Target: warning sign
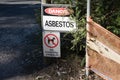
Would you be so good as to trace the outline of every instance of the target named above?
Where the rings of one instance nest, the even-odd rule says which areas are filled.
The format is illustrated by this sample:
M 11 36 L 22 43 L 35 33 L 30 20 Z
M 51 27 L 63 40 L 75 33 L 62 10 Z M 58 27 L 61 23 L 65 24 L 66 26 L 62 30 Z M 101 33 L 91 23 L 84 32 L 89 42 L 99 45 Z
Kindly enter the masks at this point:
M 44 38 L 45 45 L 50 48 L 54 48 L 57 47 L 57 46 L 59 42 L 58 37 L 54 34 L 47 34 Z
M 58 32 L 52 32 L 44 31 L 43 34 L 43 48 L 44 56 L 47 57 L 60 57 L 60 33 Z
M 42 14 L 42 21 L 43 29 L 46 30 L 50 30 L 63 32 L 68 31 L 76 30 L 76 22 L 70 18 L 70 14 L 72 13 L 69 13 L 74 11 L 71 10 L 67 8 L 70 6 L 66 5 L 68 6 L 62 5 L 60 5 L 56 4 L 58 5 L 53 4 L 49 4 L 48 6 L 48 4 L 44 4 L 43 6 L 42 4 L 42 12 L 41 10 Z

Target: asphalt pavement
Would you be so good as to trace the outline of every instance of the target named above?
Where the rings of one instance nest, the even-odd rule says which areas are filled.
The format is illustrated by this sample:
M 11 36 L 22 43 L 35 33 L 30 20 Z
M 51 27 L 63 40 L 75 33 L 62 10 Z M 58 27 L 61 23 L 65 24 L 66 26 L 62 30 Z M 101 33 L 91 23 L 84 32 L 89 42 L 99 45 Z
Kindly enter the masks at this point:
M 38 40 L 42 37 L 40 35 L 39 37 L 39 32 L 40 28 L 36 21 L 35 14 L 35 9 L 36 9 L 40 8 L 40 4 L 39 2 L 37 3 L 33 1 L 34 2 L 30 2 L 27 0 L 26 1 L 28 1 L 28 5 L 27 2 L 24 4 L 20 3 L 16 4 L 8 4 L 10 2 L 16 0 L 1 0 L 0 3 L 3 3 L 1 4 L 0 5 L 0 80 L 34 80 L 34 77 L 36 77 L 30 74 L 33 74 L 36 70 L 41 68 L 42 64 L 42 53 L 39 49 L 41 44 Z M 37 57 L 39 58 L 34 58 Z M 15 2 L 17 3 L 17 1 Z

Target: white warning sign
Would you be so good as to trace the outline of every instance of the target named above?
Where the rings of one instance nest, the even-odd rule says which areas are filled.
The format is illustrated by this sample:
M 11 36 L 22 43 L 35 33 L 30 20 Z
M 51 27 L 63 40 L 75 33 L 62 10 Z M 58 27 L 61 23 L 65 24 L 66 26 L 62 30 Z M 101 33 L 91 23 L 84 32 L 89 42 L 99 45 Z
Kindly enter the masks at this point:
M 44 31 L 43 34 L 43 48 L 44 56 L 47 57 L 61 57 L 60 50 L 60 33 L 58 32 L 52 32 Z
M 67 8 L 69 7 L 64 5 L 58 6 L 60 5 L 56 5 L 50 4 L 52 5 L 44 5 L 46 4 L 42 5 L 42 21 L 43 29 L 46 30 L 50 30 L 63 32 L 76 30 L 76 22 L 70 18 L 70 14 L 71 14 L 69 10 L 71 10 Z

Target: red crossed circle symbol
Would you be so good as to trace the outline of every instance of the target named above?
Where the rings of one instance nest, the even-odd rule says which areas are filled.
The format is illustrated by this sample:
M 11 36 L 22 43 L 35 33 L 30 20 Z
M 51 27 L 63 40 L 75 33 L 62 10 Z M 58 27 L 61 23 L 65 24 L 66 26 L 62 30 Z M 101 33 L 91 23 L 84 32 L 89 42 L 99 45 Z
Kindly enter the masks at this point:
M 59 41 L 57 36 L 54 34 L 47 34 L 44 38 L 44 42 L 46 46 L 50 48 L 54 48 L 58 45 Z

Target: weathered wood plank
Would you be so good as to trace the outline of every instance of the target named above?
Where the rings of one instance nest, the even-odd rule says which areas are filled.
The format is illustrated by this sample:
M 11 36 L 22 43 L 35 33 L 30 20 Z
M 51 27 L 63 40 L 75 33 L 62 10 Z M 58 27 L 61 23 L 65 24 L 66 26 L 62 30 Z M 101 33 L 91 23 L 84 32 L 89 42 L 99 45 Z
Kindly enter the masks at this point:
M 98 24 L 94 22 L 90 23 L 89 24 L 89 29 L 88 33 L 89 31 L 89 36 L 98 40 L 104 44 L 105 45 L 110 47 L 108 48 L 110 48 L 120 54 L 120 38 L 115 35 L 101 26 Z
M 89 63 L 90 69 L 107 80 L 116 80 L 120 79 L 120 38 L 115 35 L 98 24 L 96 22 L 92 21 L 87 24 L 89 24 L 88 35 L 89 38 L 87 40 L 87 50 L 89 57 Z
M 100 41 L 91 39 L 88 41 L 87 42 L 87 46 L 91 49 L 97 52 L 101 55 L 110 59 L 120 64 L 120 54 L 119 56 L 120 53 L 117 53 L 102 43 Z
M 120 64 L 117 63 L 112 60 L 108 59 L 108 58 L 101 55 L 97 52 L 89 48 L 88 47 L 89 59 L 89 64 L 90 70 L 94 71 L 94 72 L 102 77 L 107 80 L 119 80 L 120 78 Z

